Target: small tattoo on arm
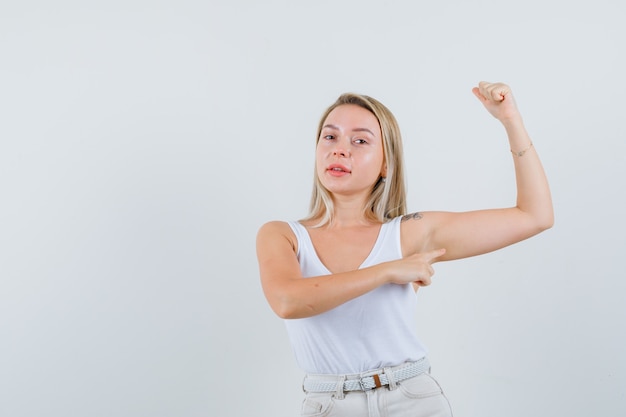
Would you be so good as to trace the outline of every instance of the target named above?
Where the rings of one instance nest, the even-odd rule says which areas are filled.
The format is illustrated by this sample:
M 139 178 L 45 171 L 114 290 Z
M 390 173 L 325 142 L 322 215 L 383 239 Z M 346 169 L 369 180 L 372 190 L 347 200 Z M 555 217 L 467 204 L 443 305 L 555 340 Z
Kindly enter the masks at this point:
M 421 219 L 423 216 L 421 213 L 417 212 L 409 214 L 403 216 L 401 220 L 401 222 L 407 221 L 412 219 L 417 220 Z

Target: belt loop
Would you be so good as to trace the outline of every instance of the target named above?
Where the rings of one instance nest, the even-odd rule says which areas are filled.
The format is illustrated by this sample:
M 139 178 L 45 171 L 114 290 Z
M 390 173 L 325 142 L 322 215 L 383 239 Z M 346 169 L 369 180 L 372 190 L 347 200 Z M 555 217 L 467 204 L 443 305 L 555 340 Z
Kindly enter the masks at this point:
M 346 379 L 346 375 L 340 375 L 337 380 L 336 398 L 340 400 L 344 399 L 344 394 L 345 396 L 344 389 L 344 383 Z
M 389 390 L 395 390 L 397 387 L 396 380 L 393 372 L 391 368 L 389 367 L 385 367 L 384 370 L 384 374 L 386 375 L 388 383 Z

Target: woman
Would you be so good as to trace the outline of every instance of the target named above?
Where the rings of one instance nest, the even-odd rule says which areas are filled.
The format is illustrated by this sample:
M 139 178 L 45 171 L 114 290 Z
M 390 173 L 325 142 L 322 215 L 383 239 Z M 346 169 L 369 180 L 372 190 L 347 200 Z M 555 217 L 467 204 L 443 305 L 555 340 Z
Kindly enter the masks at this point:
M 303 386 L 306 394 L 301 415 L 348 416 L 451 416 L 450 407 L 438 384 L 430 375 L 426 350 L 415 334 L 415 290 L 431 283 L 434 263 L 484 254 L 523 240 L 551 227 L 553 223 L 553 211 L 548 183 L 538 156 L 527 133 L 509 87 L 501 83 L 482 82 L 471 91 L 505 128 L 514 162 L 517 188 L 517 201 L 515 207 L 458 213 L 432 211 L 407 214 L 400 132 L 396 120 L 388 109 L 371 97 L 345 93 L 324 113 L 318 129 L 314 186 L 309 217 L 297 222 L 270 222 L 262 226 L 257 236 L 257 252 L 263 289 L 270 306 L 285 321 L 298 365 L 307 373 Z

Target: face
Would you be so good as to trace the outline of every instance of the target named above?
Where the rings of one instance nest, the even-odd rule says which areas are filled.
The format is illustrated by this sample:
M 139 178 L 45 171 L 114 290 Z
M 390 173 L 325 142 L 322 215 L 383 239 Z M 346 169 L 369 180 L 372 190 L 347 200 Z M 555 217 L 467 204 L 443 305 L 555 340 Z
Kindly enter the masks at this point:
M 323 124 L 316 150 L 316 164 L 317 174 L 322 184 L 333 194 L 358 195 L 358 194 L 369 195 L 373 186 L 380 176 L 385 176 L 384 157 L 381 129 L 377 119 L 371 112 L 357 105 L 348 104 L 338 106 L 330 112 Z

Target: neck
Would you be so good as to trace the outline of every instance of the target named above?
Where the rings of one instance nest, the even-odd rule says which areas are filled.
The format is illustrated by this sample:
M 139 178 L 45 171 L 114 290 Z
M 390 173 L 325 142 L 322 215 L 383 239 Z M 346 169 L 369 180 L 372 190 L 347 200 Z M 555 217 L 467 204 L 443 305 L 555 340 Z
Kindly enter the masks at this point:
M 363 208 L 366 200 L 362 198 L 352 198 L 340 196 L 333 196 L 334 208 L 334 212 L 333 227 L 348 227 L 369 225 L 373 224 L 371 220 L 365 217 Z

